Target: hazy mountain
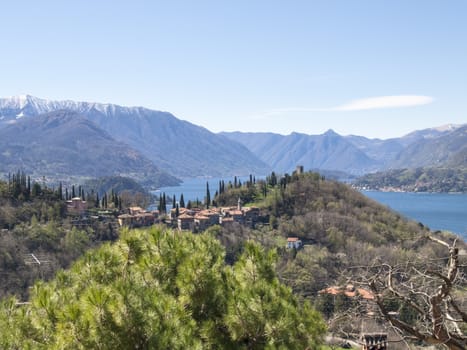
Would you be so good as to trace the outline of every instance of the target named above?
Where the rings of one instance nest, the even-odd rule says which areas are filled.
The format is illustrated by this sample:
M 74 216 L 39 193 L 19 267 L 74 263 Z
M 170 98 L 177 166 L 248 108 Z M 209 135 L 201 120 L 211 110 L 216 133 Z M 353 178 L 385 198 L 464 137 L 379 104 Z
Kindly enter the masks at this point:
M 396 138 L 389 139 L 385 140 L 379 139 L 371 139 L 361 136 L 349 135 L 351 136 L 345 136 L 345 139 L 364 153 L 369 157 L 374 160 L 378 162 L 383 167 L 392 161 L 405 147 L 403 143 L 400 139 Z
M 116 140 L 123 142 L 147 157 L 158 167 L 180 176 L 190 177 L 203 175 L 264 174 L 273 169 L 280 172 L 291 172 L 299 164 L 309 169 L 340 171 L 356 175 L 387 169 L 445 165 L 455 167 L 466 162 L 465 140 L 460 130 L 465 130 L 466 125 L 462 126 L 449 124 L 441 127 L 415 131 L 403 137 L 384 140 L 367 138 L 360 136 L 341 136 L 331 130 L 321 135 L 310 135 L 295 133 L 286 136 L 272 133 L 242 133 L 238 132 L 214 134 L 204 128 L 176 118 L 171 114 L 139 107 L 124 107 L 112 104 L 66 101 L 51 101 L 28 96 L 21 96 L 7 99 L 0 99 L 0 129 L 33 119 L 40 114 L 60 109 L 65 109 L 77 112 L 92 121 Z
M 454 128 L 452 130 L 441 132 L 441 136 L 427 137 L 421 138 L 409 145 L 397 155 L 390 165 L 392 169 L 405 168 L 443 166 L 458 167 L 466 165 L 467 143 L 467 125 Z
M 251 173 L 264 174 L 268 172 L 269 168 L 243 145 L 211 132 L 204 128 L 176 118 L 171 113 L 156 111 L 140 107 L 125 107 L 109 104 L 67 101 L 51 101 L 29 96 L 23 96 L 7 99 L 0 99 L 0 127 L 16 123 L 22 119 L 29 119 L 42 113 L 62 109 L 66 109 L 77 112 L 91 120 L 117 140 L 124 142 L 140 152 L 156 164 L 160 168 L 178 176 L 227 175 L 237 174 L 242 175 Z
M 243 144 L 275 170 L 281 172 L 289 172 L 295 169 L 296 165 L 302 165 L 307 169 L 339 170 L 352 174 L 362 174 L 374 170 L 379 166 L 379 162 L 370 158 L 345 138 L 330 130 L 321 135 L 310 135 L 295 133 L 286 136 L 270 133 L 242 133 L 238 132 L 228 133 L 221 133 L 224 135 Z
M 371 139 L 364 137 L 351 135 L 345 137 L 348 141 L 361 150 L 368 156 L 373 159 L 382 162 L 383 168 L 388 167 L 393 167 L 391 163 L 409 146 L 419 141 L 426 140 L 429 144 L 429 141 L 448 134 L 458 129 L 461 125 L 448 124 L 443 126 L 432 128 L 414 131 L 400 138 L 383 139 Z
M 147 158 L 125 144 L 117 141 L 91 121 L 75 112 L 60 110 L 17 121 L 0 129 L 0 173 L 16 172 L 19 168 L 36 176 L 43 176 L 66 180 L 69 176 L 96 177 L 111 175 L 122 175 L 131 177 L 153 185 L 167 185 L 180 183 L 176 178 L 160 170 Z
M 424 140 L 435 139 L 442 136 L 446 135 L 452 132 L 465 125 L 447 124 L 437 127 L 436 127 L 414 131 L 398 139 L 404 146 L 408 146 L 418 141 Z

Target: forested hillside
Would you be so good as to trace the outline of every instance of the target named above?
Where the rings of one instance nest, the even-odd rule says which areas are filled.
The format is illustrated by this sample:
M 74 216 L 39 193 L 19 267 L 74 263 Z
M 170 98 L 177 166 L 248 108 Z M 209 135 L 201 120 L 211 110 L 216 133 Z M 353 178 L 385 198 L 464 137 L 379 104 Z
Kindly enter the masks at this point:
M 446 193 L 451 192 L 467 192 L 467 168 L 428 168 L 402 169 L 392 170 L 365 175 L 357 179 L 354 183 L 356 187 L 374 190 L 399 190 L 413 192 L 442 192 Z
M 113 192 L 99 196 L 91 191 L 85 190 L 80 186 L 73 186 L 69 189 L 59 186 L 54 189 L 34 181 L 24 173 L 20 172 L 10 175 L 9 181 L 0 181 L 0 274 L 2 283 L 0 285 L 0 298 L 14 294 L 21 300 L 27 299 L 29 288 L 38 279 L 50 279 L 58 269 L 67 267 L 88 249 L 99 245 L 104 241 L 114 241 L 118 236 L 116 221 L 119 210 L 115 203 L 118 198 L 120 206 L 134 205 L 136 197 L 127 196 L 119 197 Z M 88 215 L 93 215 L 94 219 L 67 210 L 67 201 L 73 196 L 86 196 L 88 207 Z
M 306 300 L 310 300 L 326 317 L 331 331 L 344 337 L 358 339 L 368 310 L 356 291 L 358 287 L 371 296 L 372 285 L 385 298 L 381 305 L 385 305 L 387 314 L 395 313 L 406 323 L 407 329 L 420 329 L 415 337 L 427 343 L 430 338 L 434 343 L 442 341 L 432 335 L 434 325 L 426 321 L 431 319 L 429 303 L 424 303 L 429 299 L 433 301 L 441 287 L 451 291 L 450 299 L 456 307 L 441 303 L 439 316 L 447 330 L 454 325 L 448 321 L 451 313 L 461 319 L 466 315 L 458 312 L 467 308 L 465 251 L 467 246 L 460 237 L 456 237 L 446 232 L 432 232 L 421 224 L 411 221 L 373 201 L 344 184 L 326 180 L 316 173 L 279 177 L 273 174 L 265 181 L 230 189 L 216 198 L 219 205 L 234 205 L 239 197 L 246 203 L 251 203 L 260 207 L 264 216 L 269 217 L 266 224 L 258 224 L 254 229 L 238 225 L 219 229 L 215 233 L 227 247 L 228 256 L 232 259 L 241 251 L 244 240 L 253 239 L 268 247 L 278 247 L 281 257 L 277 270 L 281 280 L 292 288 L 295 294 Z M 387 329 L 384 314 L 374 312 L 377 304 L 371 302 L 373 315 L 370 319 L 374 332 Z M 390 293 L 391 288 L 377 278 L 387 275 L 392 268 L 398 272 L 392 284 L 401 283 L 399 295 Z M 467 339 L 461 337 L 467 330 L 467 319 L 464 317 L 446 337 L 458 337 L 464 345 Z M 285 248 L 287 236 L 299 238 L 305 245 L 299 250 Z M 411 281 L 413 290 L 405 291 L 404 281 Z M 450 266 L 456 266 L 455 270 L 448 279 L 446 274 Z M 322 292 L 333 286 L 335 295 Z M 427 299 L 415 297 L 418 292 L 427 294 Z M 418 278 L 420 273 L 426 273 L 430 278 Z M 411 297 L 412 304 L 406 304 L 405 297 Z M 464 255 L 454 254 L 460 248 Z M 433 242 L 432 237 L 446 243 Z M 382 285 L 369 283 L 377 280 Z M 346 288 L 350 285 L 350 290 L 345 294 Z
M 126 231 L 116 242 L 88 252 L 68 271 L 59 272 L 51 282 L 35 284 L 28 301 L 25 293 L 3 301 L 0 312 L 0 342 L 2 348 L 61 348 L 73 345 L 77 348 L 127 349 L 137 344 L 139 348 L 243 348 L 247 349 L 278 348 L 316 348 L 324 334 L 323 322 L 311 306 L 323 314 L 331 333 L 350 340 L 358 340 L 363 326 L 370 323 L 374 332 L 387 331 L 387 320 L 399 324 L 405 333 L 415 337 L 423 344 L 449 343 L 451 349 L 461 349 L 466 343 L 467 319 L 464 311 L 467 307 L 466 258 L 467 245 L 460 238 L 446 232 L 432 232 L 421 224 L 406 219 L 342 183 L 327 180 L 318 173 L 295 173 L 281 176 L 272 173 L 264 180 L 256 181 L 252 175 L 247 182 L 220 183 L 216 196 L 203 205 L 211 207 L 240 206 L 258 206 L 259 218 L 250 224 L 233 222 L 220 226 L 213 226 L 200 235 L 158 227 L 144 230 Z M 4 271 L 20 271 L 19 266 L 26 268 L 25 263 L 11 258 L 15 246 L 27 247 L 16 256 L 26 255 L 31 247 L 45 253 L 49 261 L 66 257 L 68 263 L 89 248 L 93 230 L 84 232 L 45 218 L 48 206 L 41 203 L 37 220 L 34 215 L 10 224 L 9 230 L 2 232 L 2 246 L 13 248 L 2 252 Z M 13 202 L 11 184 L 2 184 L 8 200 L 4 199 L 16 213 L 35 201 L 32 197 L 19 200 L 23 190 L 17 191 Z M 290 236 L 304 243 L 298 248 L 286 248 Z M 20 273 L 14 283 L 30 284 L 31 278 L 21 280 Z M 452 318 L 460 319 L 453 327 Z M 437 316 L 442 321 L 433 324 Z

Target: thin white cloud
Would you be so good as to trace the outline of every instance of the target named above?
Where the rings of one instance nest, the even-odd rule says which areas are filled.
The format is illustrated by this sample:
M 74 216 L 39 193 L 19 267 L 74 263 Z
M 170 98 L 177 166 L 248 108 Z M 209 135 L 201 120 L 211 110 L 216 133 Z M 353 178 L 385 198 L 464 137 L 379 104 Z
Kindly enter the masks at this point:
M 434 97 L 419 95 L 397 95 L 393 96 L 383 96 L 366 98 L 353 100 L 347 103 L 338 106 L 325 108 L 315 108 L 297 107 L 281 108 L 275 109 L 262 113 L 253 117 L 256 119 L 261 119 L 273 116 L 280 116 L 292 113 L 315 112 L 337 112 L 360 111 L 378 109 L 385 109 L 398 108 L 411 107 L 429 104 L 434 101 Z
M 397 108 L 410 107 L 429 104 L 435 100 L 430 96 L 416 95 L 397 95 L 395 96 L 384 96 L 367 98 L 354 100 L 348 103 L 335 107 L 323 110 L 334 111 L 354 111 L 367 110 L 378 109 Z

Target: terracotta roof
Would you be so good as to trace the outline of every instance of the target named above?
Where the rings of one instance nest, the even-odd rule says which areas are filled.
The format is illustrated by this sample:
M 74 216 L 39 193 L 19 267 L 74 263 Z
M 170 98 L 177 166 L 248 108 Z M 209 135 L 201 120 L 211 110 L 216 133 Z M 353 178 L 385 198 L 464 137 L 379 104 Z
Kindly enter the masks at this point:
M 178 219 L 182 220 L 186 220 L 190 219 L 193 220 L 194 218 L 193 216 L 185 214 L 181 215 L 180 216 L 179 214 Z
M 295 242 L 299 241 L 299 238 L 295 237 L 288 237 L 287 240 L 289 242 Z
M 363 299 L 372 300 L 374 299 L 374 296 L 372 292 L 362 288 L 352 289 L 347 286 L 347 288 L 343 289 L 337 286 L 333 286 L 319 291 L 318 293 L 321 294 L 329 294 L 334 295 L 343 294 L 349 297 L 354 297 L 358 295 L 362 297 Z
M 207 209 L 208 210 L 203 210 L 199 212 L 200 215 L 209 217 L 210 216 L 216 215 L 216 216 L 220 214 L 216 211 L 211 210 Z
M 374 299 L 374 296 L 372 292 L 362 288 L 359 288 L 357 289 L 358 293 L 363 297 L 361 298 L 372 300 Z

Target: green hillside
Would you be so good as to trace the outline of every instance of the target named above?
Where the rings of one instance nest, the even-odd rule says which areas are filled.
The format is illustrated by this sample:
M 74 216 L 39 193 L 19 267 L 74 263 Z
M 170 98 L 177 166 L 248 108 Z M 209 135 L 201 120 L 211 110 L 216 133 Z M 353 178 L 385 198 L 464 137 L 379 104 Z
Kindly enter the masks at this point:
M 374 173 L 363 176 L 357 179 L 354 183 L 356 187 L 374 190 L 399 190 L 413 192 L 461 192 L 465 193 L 467 190 L 467 168 L 418 168 L 414 169 L 400 169 Z
M 467 302 L 465 242 L 446 232 L 432 232 L 421 224 L 406 219 L 342 183 L 327 180 L 316 172 L 279 176 L 273 173 L 264 180 L 222 184 L 210 207 L 237 206 L 239 197 L 243 206 L 258 206 L 260 215 L 252 224 L 233 223 L 222 226 L 213 226 L 201 235 L 159 227 L 121 232 L 118 240 L 87 252 L 69 270 L 58 272 L 50 282 L 38 282 L 30 291 L 30 299 L 22 294 L 3 300 L 0 310 L 0 348 L 76 349 L 181 348 L 252 349 L 275 348 L 316 348 L 323 340 L 325 325 L 315 309 L 321 313 L 330 332 L 346 339 L 358 340 L 368 309 L 359 297 L 362 293 L 331 295 L 322 292 L 333 286 L 351 288 L 378 296 L 386 311 L 397 314 L 399 323 L 428 332 L 420 341 L 426 344 L 444 341 L 430 336 L 430 306 L 412 306 L 427 300 L 423 295 L 436 295 L 440 285 L 448 289 L 449 303 L 441 301 L 443 312 L 461 319 Z M 25 252 L 23 245 L 33 244 L 51 260 L 67 254 L 72 247 L 81 247 L 73 253 L 74 259 L 90 247 L 89 236 L 101 233 L 102 227 L 83 232 L 70 227 L 25 218 L 23 223 L 18 220 L 2 239 L 10 244 L 0 252 L 5 273 L 25 264 L 18 262 L 9 265 L 15 246 Z M 397 270 L 394 282 L 402 293 L 408 284 L 415 292 L 406 300 L 392 294 L 382 278 L 393 268 Z M 377 330 L 386 328 L 383 314 L 374 311 L 377 306 L 373 297 L 371 321 Z M 461 321 L 447 333 L 455 342 L 464 340 L 457 334 L 467 331 L 466 322 Z M 298 249 L 286 248 L 287 237 L 297 237 L 304 244 Z M 26 207 L 27 201 L 13 203 L 8 204 L 16 210 Z M 23 232 L 27 240 L 14 240 Z M 443 280 L 446 271 L 456 271 Z M 32 279 L 16 281 L 27 285 Z M 449 250 L 435 241 L 444 241 Z

